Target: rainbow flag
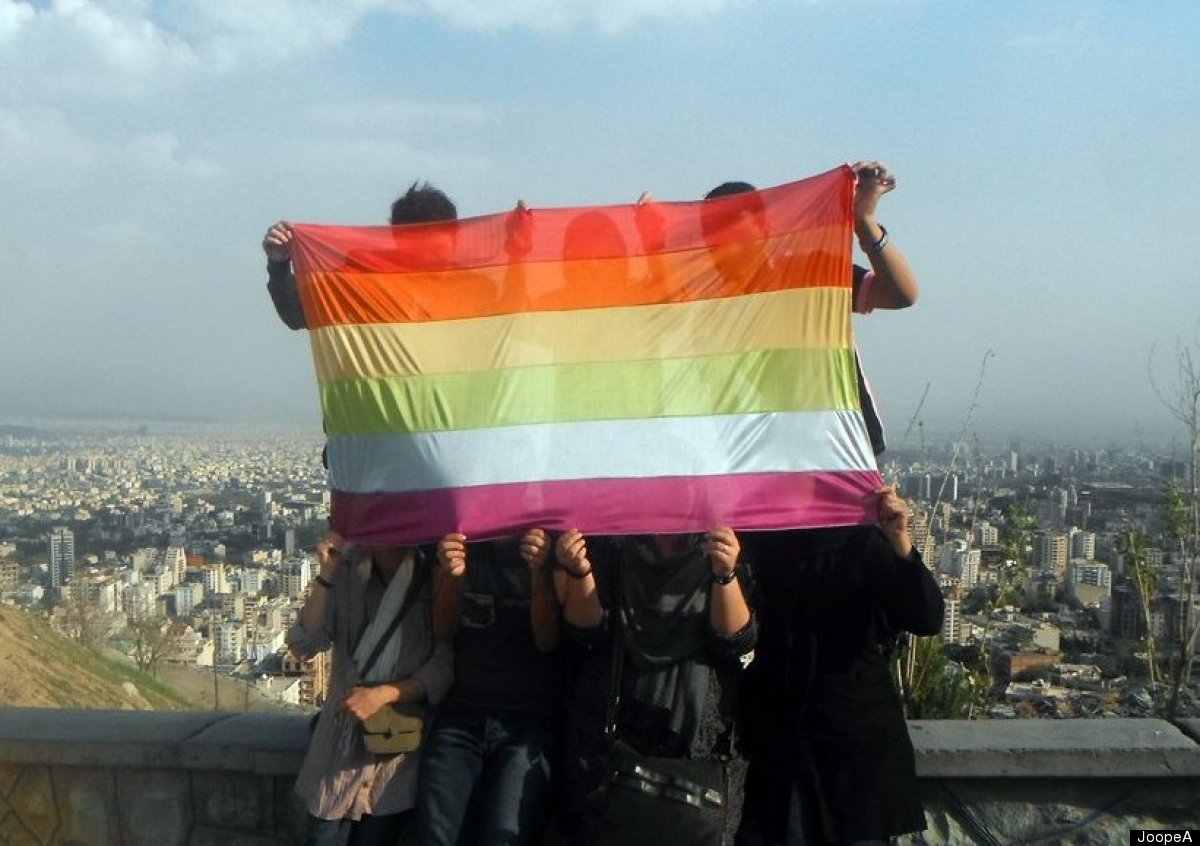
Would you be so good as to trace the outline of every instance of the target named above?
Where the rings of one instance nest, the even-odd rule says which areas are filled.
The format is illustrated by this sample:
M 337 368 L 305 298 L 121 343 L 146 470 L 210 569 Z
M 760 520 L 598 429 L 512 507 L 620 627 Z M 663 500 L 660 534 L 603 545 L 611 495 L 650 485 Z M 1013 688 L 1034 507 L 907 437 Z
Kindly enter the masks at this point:
M 881 483 L 860 411 L 851 327 L 851 257 L 853 173 L 844 166 L 804 181 L 712 201 L 516 211 L 461 221 L 397 227 L 295 226 L 294 265 L 308 323 L 327 435 L 334 529 L 361 543 L 426 542 L 455 530 L 477 539 L 515 533 L 533 526 L 605 534 L 694 532 L 724 523 L 740 530 L 850 525 L 874 521 L 874 491 Z

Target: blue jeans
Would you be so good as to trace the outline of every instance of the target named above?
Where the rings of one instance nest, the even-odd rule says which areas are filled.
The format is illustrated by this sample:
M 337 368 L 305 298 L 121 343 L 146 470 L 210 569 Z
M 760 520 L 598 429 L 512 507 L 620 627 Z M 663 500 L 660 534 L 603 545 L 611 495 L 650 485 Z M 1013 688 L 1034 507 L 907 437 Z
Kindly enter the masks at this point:
M 307 846 L 397 846 L 411 812 L 406 811 L 401 813 L 378 816 L 365 815 L 359 821 L 343 820 L 326 820 L 309 815 L 308 820 Z
M 534 844 L 540 838 L 551 804 L 552 763 L 557 753 L 557 719 L 534 714 L 493 712 L 489 714 L 464 710 L 447 710 L 437 715 L 422 752 L 416 816 L 416 841 L 424 846 L 473 846 L 477 844 Z

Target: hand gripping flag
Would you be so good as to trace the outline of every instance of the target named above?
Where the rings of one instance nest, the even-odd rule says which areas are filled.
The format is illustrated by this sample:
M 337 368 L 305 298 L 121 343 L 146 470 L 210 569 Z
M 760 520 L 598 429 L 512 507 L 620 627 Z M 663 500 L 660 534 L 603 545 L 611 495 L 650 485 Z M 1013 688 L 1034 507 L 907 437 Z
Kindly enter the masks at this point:
M 852 171 L 843 166 L 816 177 L 766 190 L 700 202 L 516 211 L 467 220 L 395 227 L 295 226 L 294 266 L 310 333 L 327 435 L 334 529 L 363 544 L 425 542 L 457 530 L 476 540 L 541 527 L 604 534 L 695 532 L 723 523 L 744 530 L 850 525 L 874 521 L 874 490 L 881 484 L 859 406 L 851 322 Z

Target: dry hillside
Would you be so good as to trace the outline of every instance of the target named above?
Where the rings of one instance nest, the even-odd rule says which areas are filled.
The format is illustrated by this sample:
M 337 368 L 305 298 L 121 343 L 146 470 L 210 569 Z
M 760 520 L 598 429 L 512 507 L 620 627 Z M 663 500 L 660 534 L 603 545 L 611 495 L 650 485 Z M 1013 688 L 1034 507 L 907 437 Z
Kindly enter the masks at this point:
M 0 706 L 79 708 L 153 709 L 160 710 L 186 708 L 187 704 L 173 691 L 150 676 L 140 673 L 129 663 L 97 654 L 54 632 L 45 624 L 15 608 L 0 605 Z

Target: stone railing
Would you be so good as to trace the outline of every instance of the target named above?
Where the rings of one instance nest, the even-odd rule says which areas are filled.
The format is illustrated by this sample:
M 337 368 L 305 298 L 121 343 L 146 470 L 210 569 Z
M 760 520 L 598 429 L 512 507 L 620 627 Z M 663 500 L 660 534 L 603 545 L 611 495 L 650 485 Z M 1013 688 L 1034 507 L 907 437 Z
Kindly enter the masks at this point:
M 169 713 L 0 709 L 0 844 L 148 844 L 152 846 L 295 843 L 302 841 L 304 816 L 290 792 L 308 737 L 308 718 L 289 714 Z M 930 830 L 906 842 L 937 844 L 1126 844 L 1130 828 L 1200 828 L 1200 721 L 1182 721 L 1177 725 L 1157 720 L 1112 719 L 1088 721 L 911 722 Z

